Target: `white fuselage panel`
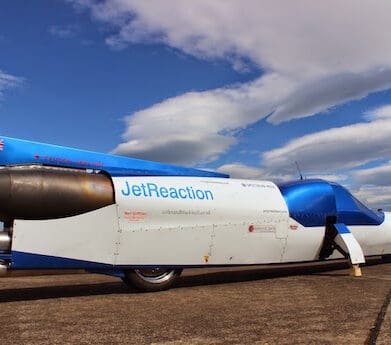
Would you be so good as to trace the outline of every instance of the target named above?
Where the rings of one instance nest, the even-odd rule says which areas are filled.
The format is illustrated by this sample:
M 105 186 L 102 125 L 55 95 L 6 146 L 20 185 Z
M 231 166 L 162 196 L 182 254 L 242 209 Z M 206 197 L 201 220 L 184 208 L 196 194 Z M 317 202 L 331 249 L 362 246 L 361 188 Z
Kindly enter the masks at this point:
M 156 262 L 167 265 L 231 264 L 248 264 L 272 261 L 280 263 L 286 243 L 289 216 L 286 204 L 277 186 L 271 182 L 242 180 L 177 177 L 128 177 L 114 179 L 121 231 L 120 248 L 116 264 L 122 265 L 128 262 L 139 264 L 156 264 Z

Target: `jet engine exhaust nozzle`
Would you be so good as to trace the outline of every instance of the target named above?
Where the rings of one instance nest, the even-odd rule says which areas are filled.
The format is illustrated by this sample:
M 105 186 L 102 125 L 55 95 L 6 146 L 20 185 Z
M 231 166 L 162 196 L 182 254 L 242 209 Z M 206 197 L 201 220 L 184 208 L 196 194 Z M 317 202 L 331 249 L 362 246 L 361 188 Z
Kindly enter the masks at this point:
M 14 219 L 37 220 L 62 218 L 82 214 L 114 203 L 114 192 L 112 182 L 109 176 L 95 173 L 89 173 L 83 170 L 32 165 L 33 166 L 21 166 L 7 167 L 0 169 L 0 221 L 7 222 Z M 0 249 L 6 245 L 7 240 L 3 238 L 0 242 Z

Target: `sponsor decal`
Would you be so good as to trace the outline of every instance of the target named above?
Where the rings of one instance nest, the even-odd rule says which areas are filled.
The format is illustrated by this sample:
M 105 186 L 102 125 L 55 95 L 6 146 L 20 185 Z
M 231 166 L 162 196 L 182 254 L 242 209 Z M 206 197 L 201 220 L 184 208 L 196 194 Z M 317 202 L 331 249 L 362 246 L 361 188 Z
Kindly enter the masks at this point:
M 146 218 L 147 214 L 147 212 L 143 211 L 139 211 L 127 210 L 125 211 L 124 212 L 124 218 L 130 221 L 138 221 L 143 220 Z
M 259 188 L 266 188 L 275 189 L 275 186 L 271 184 L 267 184 L 251 183 L 241 183 L 242 187 Z
M 291 224 L 290 227 L 291 230 L 297 230 L 298 229 L 298 225 L 294 224 Z
M 210 216 L 211 214 L 211 210 L 185 210 L 179 209 L 181 210 L 163 210 L 162 213 L 164 215 L 183 215 L 202 216 Z
M 271 209 L 265 209 L 267 210 L 263 210 L 263 213 L 281 214 L 285 214 L 289 212 L 285 210 Z
M 276 226 L 271 224 L 261 224 L 259 225 L 250 225 L 248 229 L 249 232 L 252 233 L 272 233 L 276 232 Z
M 0 151 L 3 151 L 4 147 L 4 143 L 3 139 L 0 139 Z
M 179 199 L 199 200 L 203 201 L 208 200 L 214 200 L 214 196 L 211 190 L 194 188 L 191 186 L 175 187 L 171 187 L 161 186 L 155 183 L 151 183 L 131 184 L 126 180 L 124 188 L 121 189 L 121 194 L 126 197 L 146 198 Z

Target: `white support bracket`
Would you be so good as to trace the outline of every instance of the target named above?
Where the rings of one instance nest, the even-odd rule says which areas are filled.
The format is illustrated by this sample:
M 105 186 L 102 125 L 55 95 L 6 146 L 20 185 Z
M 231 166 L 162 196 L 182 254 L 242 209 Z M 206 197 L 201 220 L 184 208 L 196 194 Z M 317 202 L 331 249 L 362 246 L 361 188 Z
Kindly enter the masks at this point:
M 325 239 L 319 257 L 321 259 L 325 259 L 331 255 L 336 248 L 342 255 L 343 255 L 350 260 L 353 268 L 352 275 L 357 276 L 361 276 L 361 272 L 359 264 L 365 263 L 365 258 L 362 249 L 360 245 L 354 236 L 346 225 L 342 223 L 338 223 L 336 224 L 331 224 L 326 227 Z
M 335 239 L 336 243 L 340 239 L 346 247 L 347 251 L 349 254 L 352 265 L 356 264 L 365 263 L 365 258 L 361 246 L 345 224 L 341 223 L 336 223 L 338 224 L 334 224 L 335 229 L 337 230 L 338 234 Z

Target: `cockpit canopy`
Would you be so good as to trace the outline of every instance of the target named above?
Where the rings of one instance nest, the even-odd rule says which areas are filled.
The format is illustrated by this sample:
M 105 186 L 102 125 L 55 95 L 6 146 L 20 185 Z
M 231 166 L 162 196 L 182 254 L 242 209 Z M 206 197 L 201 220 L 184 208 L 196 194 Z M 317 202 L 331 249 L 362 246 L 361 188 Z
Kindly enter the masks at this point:
M 280 184 L 279 187 L 289 208 L 290 216 L 304 226 L 311 227 L 325 225 L 328 219 L 334 219 L 338 223 L 343 223 L 347 225 L 380 225 L 384 220 L 384 213 L 380 211 L 374 211 L 370 209 L 358 200 L 346 189 L 339 184 L 322 180 L 301 180 Z

